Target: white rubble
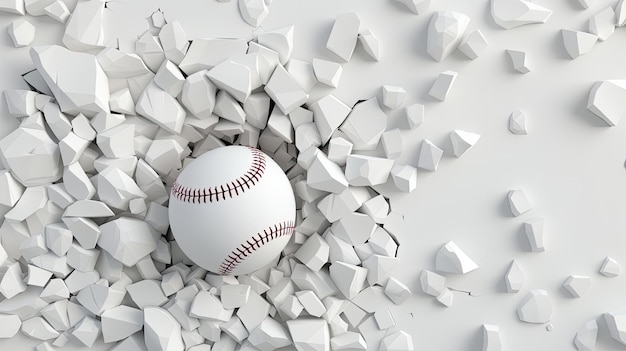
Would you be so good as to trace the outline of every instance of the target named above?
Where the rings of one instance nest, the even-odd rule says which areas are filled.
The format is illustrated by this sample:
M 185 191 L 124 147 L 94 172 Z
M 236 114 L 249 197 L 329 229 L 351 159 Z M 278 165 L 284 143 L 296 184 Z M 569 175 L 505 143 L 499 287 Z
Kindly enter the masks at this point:
M 435 264 L 437 271 L 458 274 L 466 274 L 478 268 L 478 265 L 457 246 L 453 241 L 449 241 L 437 252 Z
M 620 274 L 621 268 L 620 264 L 614 259 L 608 256 L 606 256 L 600 268 L 599 272 L 606 277 L 616 277 Z
M 334 88 L 338 87 L 340 78 L 343 71 L 341 64 L 332 61 L 316 58 L 314 58 L 312 62 L 313 69 L 316 77 L 319 82 Z
M 505 29 L 509 29 L 528 24 L 539 23 L 545 23 L 549 19 L 553 12 L 553 11 L 542 6 L 538 5 L 526 0 L 491 0 L 491 14 L 495 23 Z
M 180 324 L 174 319 L 170 313 L 163 309 L 158 307 L 149 307 L 144 310 L 144 331 L 145 345 L 148 350 L 166 351 L 175 350 L 184 350 L 184 345 L 182 340 Z
M 0 339 L 11 338 L 17 334 L 21 327 L 22 322 L 18 316 L 14 314 L 10 314 L 0 313 L 0 324 L 2 327 L 0 330 Z
M 338 165 L 329 160 L 323 152 L 317 151 L 307 173 L 307 184 L 315 189 L 336 193 L 340 193 L 348 187 L 348 181 L 344 173 Z
M 252 81 L 253 73 L 249 67 L 232 60 L 224 60 L 206 73 L 208 77 L 218 89 L 224 90 L 238 101 L 243 103 L 250 96 L 252 89 Z
M 570 30 L 563 29 L 561 32 L 564 46 L 567 52 L 572 59 L 576 58 L 591 51 L 594 46 L 598 40 L 598 36 L 594 34 L 580 31 Z
M 515 109 L 511 114 L 509 118 L 509 129 L 511 133 L 519 135 L 523 135 L 527 134 L 527 124 L 526 117 L 524 113 L 518 109 Z
M 470 149 L 478 142 L 482 135 L 475 133 L 458 130 L 455 130 L 450 133 L 450 139 L 454 154 L 457 158 L 461 156 Z
M 361 155 L 349 155 L 346 160 L 345 174 L 349 184 L 353 186 L 371 186 L 385 183 L 387 180 L 395 161 L 389 159 L 377 157 Z
M 404 192 L 411 192 L 415 189 L 416 185 L 417 177 L 417 170 L 414 166 L 406 165 L 395 164 L 390 173 L 390 175 L 397 189 Z
M 177 21 L 173 21 L 165 24 L 161 29 L 158 36 L 166 59 L 171 61 L 177 65 L 183 66 L 182 62 L 190 46 L 190 45 L 185 32 L 181 24 Z
M 604 313 L 604 319 L 609 331 L 611 337 L 622 344 L 626 345 L 626 309 L 617 310 Z
M 219 299 L 214 295 L 207 291 L 200 291 L 195 297 L 190 307 L 189 313 L 190 317 L 213 320 L 221 322 L 225 322 L 229 320 L 233 311 L 225 309 Z
M 436 297 L 442 294 L 446 287 L 446 278 L 436 273 L 432 272 L 428 270 L 423 270 L 420 276 L 420 283 L 422 291 L 427 294 Z
M 610 126 L 616 126 L 622 117 L 626 114 L 626 109 L 619 102 L 626 98 L 626 80 L 607 80 L 605 81 L 599 81 L 594 84 L 590 91 L 587 103 L 587 109 L 605 122 Z
M 510 265 L 505 275 L 505 281 L 507 292 L 511 293 L 515 293 L 520 291 L 523 285 L 525 279 L 524 274 L 516 260 L 513 260 Z
M 44 8 L 45 14 L 51 18 L 61 23 L 65 23 L 71 14 L 66 4 L 62 1 L 55 1 Z
M 552 314 L 552 306 L 549 295 L 545 290 L 536 289 L 529 292 L 527 296 L 521 302 L 517 309 L 518 318 L 524 322 L 542 324 L 550 321 Z
M 245 113 L 240 105 L 230 94 L 223 90 L 219 90 L 216 96 L 216 101 L 213 113 L 227 121 L 220 120 L 213 129 L 217 129 L 219 124 L 228 121 L 238 125 L 242 125 L 245 121 Z
M 419 126 L 423 123 L 424 113 L 424 105 L 416 103 L 406 107 L 405 110 L 406 118 L 410 129 L 414 129 Z
M 13 262 L 0 269 L 0 293 L 5 299 L 10 299 L 23 292 L 28 288 L 22 277 L 22 272 L 20 266 L 18 262 Z
M 591 351 L 595 350 L 598 331 L 598 325 L 595 319 L 593 319 L 585 323 L 576 333 L 574 340 L 574 344 L 578 351 Z
M 396 270 L 400 260 L 396 257 L 385 256 L 377 254 L 373 254 L 368 257 L 362 261 L 362 266 L 367 269 L 367 280 L 370 285 L 378 284 L 380 285 L 384 285 L 391 275 Z
M 518 189 L 509 191 L 508 196 L 508 200 L 511 212 L 516 217 L 529 211 L 532 209 L 530 202 L 525 193 L 522 189 Z
M 104 22 L 104 11 L 107 4 L 102 0 L 96 1 L 82 1 L 78 2 L 67 22 L 62 40 L 63 44 L 69 49 L 75 51 L 86 51 L 103 47 L 105 43 Z
M 288 114 L 306 102 L 309 96 L 286 70 L 280 65 L 278 65 L 267 84 L 264 88 L 266 92 L 272 99 L 284 114 Z
M 535 218 L 529 220 L 524 223 L 524 231 L 530 246 L 532 252 L 541 252 L 545 251 L 545 245 L 544 226 L 545 220 L 541 218 Z
M 579 298 L 583 296 L 587 292 L 591 286 L 591 278 L 586 276 L 576 275 L 570 275 L 567 280 L 563 283 L 563 287 L 570 293 L 572 297 Z
M 75 325 L 71 330 L 71 335 L 76 339 L 82 344 L 90 348 L 95 344 L 96 340 L 100 337 L 101 333 L 101 322 L 90 316 L 85 316 L 82 320 Z
M 183 108 L 177 100 L 165 91 L 160 88 L 154 83 L 149 83 L 139 98 L 135 107 L 137 113 L 160 126 L 171 133 L 180 134 L 186 114 Z
M 380 344 L 380 351 L 414 351 L 414 345 L 413 340 L 411 335 L 404 331 L 398 331 L 394 333 L 386 336 L 382 340 Z
M 318 81 L 315 73 L 314 68 L 311 62 L 296 59 L 292 59 L 284 66 L 287 71 L 304 91 L 308 93 L 317 85 Z
M 483 336 L 482 351 L 502 351 L 502 345 L 499 326 L 495 325 L 487 324 L 482 325 Z
M 376 61 L 380 61 L 382 53 L 381 52 L 381 47 L 380 43 L 378 39 L 372 31 L 367 29 L 358 34 L 358 39 L 362 46 L 364 50 L 370 57 Z
M 589 19 L 589 32 L 598 36 L 599 41 L 604 41 L 608 39 L 614 32 L 616 23 L 616 15 L 612 6 L 609 6 Z
M 262 351 L 271 351 L 291 344 L 291 339 L 281 324 L 271 317 L 267 316 L 254 330 L 252 330 L 247 340 L 255 347 Z
M 289 320 L 286 322 L 294 347 L 299 351 L 330 351 L 330 336 L 328 324 L 325 320 L 317 318 L 307 318 L 305 319 Z
M 306 312 L 312 316 L 316 317 L 320 317 L 326 312 L 326 308 L 322 302 L 312 290 L 308 290 L 295 291 L 295 296 L 296 296 Z
M 27 117 L 35 114 L 38 110 L 36 106 L 37 93 L 33 91 L 28 90 L 14 89 L 9 89 L 4 91 L 4 95 L 6 103 L 7 108 L 10 116 L 16 118 Z
M 254 27 L 259 27 L 260 25 L 265 19 L 269 13 L 269 9 L 264 0 L 238 0 L 239 10 L 242 18 L 250 25 Z
M 321 138 L 322 144 L 325 144 L 331 137 L 335 131 L 344 121 L 351 111 L 351 109 L 333 95 L 329 94 L 310 105 L 309 108 L 313 113 L 313 118 Z
M 477 58 L 487 49 L 488 45 L 488 41 L 480 30 L 476 29 L 464 37 L 458 47 L 459 51 L 461 51 L 464 55 L 473 60 Z
M 34 25 L 28 21 L 24 19 L 17 19 L 10 24 L 8 28 L 8 33 L 13 43 L 16 48 L 23 47 L 30 45 L 33 41 L 35 37 L 36 33 L 36 29 Z
M 39 210 L 45 206 L 48 199 L 45 187 L 41 186 L 37 186 L 35 187 L 30 187 L 26 188 L 21 197 L 11 210 L 5 213 L 4 218 L 10 221 L 17 222 L 22 222 Z
M 377 223 L 383 223 L 389 214 L 390 206 L 386 199 L 382 195 L 378 195 L 364 202 L 359 211 L 368 215 Z M 385 230 L 382 227 L 377 229 L 370 239 L 369 244 L 376 253 L 383 254 L 390 256 L 395 256 L 395 252 L 388 252 L 392 250 L 394 251 L 398 247 L 393 240 Z
M 0 140 L 0 159 L 13 178 L 23 186 L 29 187 L 47 184 L 54 182 L 61 178 L 63 169 L 61 163 L 60 152 L 57 145 L 46 131 L 18 127 L 18 128 Z
M 511 62 L 513 69 L 518 72 L 524 74 L 530 72 L 528 61 L 528 55 L 525 51 L 508 49 L 507 48 L 506 52 Z
M 203 70 L 209 70 L 225 60 L 238 55 L 244 55 L 248 47 L 246 40 L 240 39 L 199 38 L 197 38 L 189 45 L 189 49 L 184 56 L 183 60 L 177 65 L 185 74 L 190 75 Z M 175 63 L 177 61 L 171 60 Z
M 369 271 L 365 268 L 343 262 L 337 261 L 332 263 L 329 269 L 330 276 L 339 291 L 348 299 L 352 299 L 363 289 L 368 272 Z
M 109 112 L 109 86 L 107 77 L 94 56 L 89 54 L 78 52 L 73 52 L 61 46 L 55 45 L 47 46 L 32 47 L 30 54 L 34 64 L 48 86 L 52 91 L 56 100 L 63 112 L 73 114 L 82 113 L 89 117 L 101 112 Z
M 400 107 L 404 103 L 407 94 L 406 90 L 402 87 L 393 86 L 387 85 L 383 85 L 382 90 L 383 103 L 387 108 L 392 109 L 396 109 Z
M 41 317 L 32 317 L 22 322 L 21 328 L 21 332 L 32 339 L 41 340 L 49 340 L 58 337 L 60 333 L 53 328 L 47 321 Z
M 329 252 L 329 244 L 318 234 L 314 233 L 305 241 L 295 253 L 294 256 L 313 271 L 319 271 L 324 264 L 328 262 Z
M 438 167 L 440 161 L 443 155 L 443 150 L 427 139 L 424 139 L 421 147 L 417 164 L 417 167 L 423 169 L 430 171 L 436 171 Z
M 294 41 L 294 25 L 287 26 L 261 33 L 257 37 L 258 44 L 263 46 L 278 53 L 279 59 L 279 63 L 284 66 L 290 59 L 293 51 Z
M 377 225 L 370 216 L 360 213 L 354 212 L 346 216 L 345 216 L 338 221 L 332 224 L 331 229 L 334 234 L 339 238 L 353 245 L 361 244 L 365 242 L 369 239 L 376 229 Z
M 454 71 L 449 70 L 440 73 L 433 84 L 429 92 L 430 96 L 440 101 L 445 101 L 456 78 L 458 73 Z
M 125 265 L 129 267 L 134 265 L 142 258 L 156 249 L 156 243 L 154 237 L 155 230 L 151 228 L 148 224 L 138 219 L 127 217 L 121 217 L 117 219 L 106 223 L 100 226 L 101 234 L 97 244 L 99 246 Z
M 415 14 L 421 14 L 425 12 L 429 9 L 431 4 L 431 0 L 395 0 L 399 3 L 405 6 L 412 12 Z
M 96 193 L 96 189 L 89 179 L 85 171 L 81 166 L 79 162 L 75 162 L 65 167 L 63 174 L 63 181 L 66 191 L 73 197 L 78 200 L 84 200 L 91 199 Z
M 439 11 L 434 13 L 429 24 L 427 39 L 427 51 L 430 56 L 437 61 L 440 62 L 452 53 L 459 45 L 462 39 L 466 29 L 470 21 L 469 17 L 459 12 L 451 11 Z
M 384 292 L 387 297 L 396 304 L 401 304 L 408 299 L 408 297 L 412 294 L 410 289 L 403 283 L 394 277 L 390 277 L 385 286 Z
M 380 139 L 386 128 L 387 122 L 387 116 L 381 109 L 376 96 L 365 101 L 356 104 L 339 129 L 342 132 L 349 138 L 353 145 L 353 150 L 372 150 L 376 148 Z
M 153 79 L 154 83 L 160 88 L 167 92 L 170 95 L 174 97 L 178 96 L 182 92 L 182 88 L 185 81 L 185 78 L 182 73 L 175 64 L 168 60 L 165 60 L 160 67 L 156 73 Z
M 23 0 L 6 0 L 1 2 L 0 3 L 0 12 L 8 13 L 12 14 L 21 15 L 25 15 L 25 5 Z
M 100 172 L 97 177 L 98 180 L 97 189 L 98 196 L 101 201 L 114 208 L 121 210 L 127 210 L 131 200 L 140 198 L 144 200 L 147 196 L 140 188 L 131 177 L 115 166 L 109 166 Z
M 360 28 L 360 19 L 356 13 L 342 13 L 337 15 L 337 16 L 326 44 L 326 48 L 347 63 L 351 58 L 356 45 Z
M 356 351 L 364 351 L 368 348 L 365 340 L 361 334 L 357 332 L 348 331 L 343 333 L 335 335 L 330 339 L 330 345 L 332 350 L 337 351 L 345 351 L 349 350 Z

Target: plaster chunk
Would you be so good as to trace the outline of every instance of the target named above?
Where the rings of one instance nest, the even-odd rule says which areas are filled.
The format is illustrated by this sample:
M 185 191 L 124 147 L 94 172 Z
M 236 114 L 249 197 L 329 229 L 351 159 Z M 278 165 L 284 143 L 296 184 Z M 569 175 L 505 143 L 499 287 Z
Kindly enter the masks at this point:
M 334 96 L 331 94 L 322 98 L 309 106 L 309 110 L 313 112 L 313 119 L 320 135 L 322 144 L 326 144 L 330 139 L 337 128 L 342 125 L 351 111 L 351 108 L 346 105 Z
M 414 345 L 412 336 L 404 331 L 398 331 L 389 335 L 382 339 L 380 346 L 380 351 L 414 351 Z
M 340 78 L 343 71 L 341 64 L 332 61 L 316 58 L 314 58 L 312 62 L 313 69 L 316 77 L 319 82 L 328 86 L 336 88 L 338 87 Z
M 166 59 L 171 61 L 176 64 L 182 66 L 182 62 L 190 46 L 190 45 L 185 32 L 181 25 L 177 20 L 164 25 L 159 32 L 159 37 Z
M 8 0 L 0 2 L 0 12 L 2 12 L 19 15 L 25 15 L 25 5 L 23 0 Z
M 106 48 L 96 55 L 98 62 L 106 74 L 110 78 L 127 78 L 142 75 L 150 72 L 144 62 L 138 55 L 134 54 L 126 53 L 114 48 Z
M 522 189 L 518 189 L 512 190 L 508 193 L 508 199 L 510 207 L 512 214 L 516 217 L 529 211 L 532 209 L 530 202 L 525 193 Z
M 591 278 L 586 276 L 576 275 L 570 275 L 567 280 L 563 283 L 563 287 L 570 293 L 572 297 L 580 298 L 588 291 L 591 286 Z
M 294 25 L 290 25 L 261 33 L 257 36 L 258 45 L 259 44 L 278 53 L 280 65 L 286 65 L 290 59 L 293 51 L 294 41 Z
M 423 270 L 420 276 L 420 281 L 421 287 L 423 292 L 429 295 L 436 297 L 442 294 L 446 287 L 446 278 L 436 273 L 432 272 L 428 270 Z
M 391 170 L 390 175 L 397 189 L 404 192 L 412 192 L 416 188 L 417 174 L 417 170 L 414 166 L 406 165 L 395 164 Z
M 34 317 L 23 321 L 21 326 L 21 330 L 23 334 L 24 334 L 32 339 L 41 340 L 49 340 L 55 338 L 59 336 L 59 332 L 55 330 L 52 326 L 41 317 Z
M 436 171 L 442 156 L 443 156 L 443 150 L 427 139 L 424 139 L 420 150 L 418 162 L 416 167 L 431 171 Z
M 600 268 L 599 272 L 606 277 L 610 278 L 619 276 L 621 270 L 621 266 L 620 265 L 616 260 L 608 256 L 606 256 Z
M 549 9 L 525 0 L 491 0 L 491 14 L 495 22 L 504 29 L 509 29 L 524 25 L 538 23 L 546 23 L 554 11 Z
M 239 0 L 239 10 L 242 18 L 250 25 L 254 27 L 259 27 L 260 25 L 265 19 L 269 13 L 268 5 L 262 0 Z
M 572 59 L 576 58 L 591 51 L 591 50 L 595 45 L 598 40 L 598 36 L 594 34 L 580 31 L 571 30 L 567 30 L 563 29 L 561 32 L 564 46 L 567 52 Z
M 348 181 L 345 176 L 344 173 L 338 165 L 329 160 L 322 152 L 317 152 L 307 172 L 307 184 L 314 189 L 336 193 L 340 193 L 348 187 Z
M 454 155 L 457 157 L 461 156 L 470 149 L 478 142 L 482 135 L 475 133 L 458 130 L 455 130 L 450 133 L 450 139 L 452 146 Z
M 291 339 L 280 323 L 268 316 L 251 332 L 248 338 L 248 341 L 257 348 L 262 351 L 271 351 L 291 344 Z
M 354 212 L 333 223 L 331 229 L 337 237 L 354 245 L 362 244 L 368 240 L 374 232 L 377 226 L 371 217 L 365 214 Z
M 285 69 L 280 65 L 278 65 L 264 89 L 265 91 L 276 104 L 284 114 L 288 114 L 306 102 L 309 96 Z
M 23 47 L 30 45 L 33 41 L 35 37 L 36 31 L 35 26 L 28 21 L 24 19 L 19 19 L 14 21 L 9 25 L 8 29 L 8 33 L 13 43 L 16 48 Z
M 216 86 L 219 89 L 225 90 L 227 92 L 238 101 L 242 103 L 246 101 L 250 95 L 252 90 L 252 72 L 249 67 L 231 60 L 223 61 L 207 72 L 207 76 Z
M 448 56 L 457 48 L 461 41 L 464 33 L 469 23 L 470 18 L 464 14 L 453 11 L 439 11 L 434 13 L 429 24 L 427 40 L 427 51 L 430 56 L 437 61 L 440 62 Z
M 22 276 L 22 272 L 20 266 L 18 262 L 14 262 L 9 264 L 1 269 L 0 270 L 0 293 L 5 299 L 10 299 L 19 294 L 25 291 L 27 287 L 23 280 Z
M 349 331 L 344 333 L 333 336 L 330 340 L 331 349 L 334 351 L 365 351 L 367 348 L 367 344 L 361 333 Z
M 286 322 L 294 347 L 299 351 L 330 351 L 330 335 L 328 325 L 325 320 L 316 318 L 306 318 L 308 319 L 289 320 Z
M 507 292 L 512 293 L 516 293 L 520 291 L 523 285 L 525 279 L 524 274 L 516 260 L 513 260 L 510 265 L 505 275 L 505 281 Z
M 362 46 L 364 50 L 370 57 L 376 61 L 380 61 L 382 53 L 381 52 L 381 46 L 379 40 L 375 34 L 371 30 L 367 29 L 358 34 L 358 39 Z
M 346 299 L 352 299 L 357 296 L 359 292 L 363 289 L 366 278 L 369 271 L 365 268 L 353 265 L 343 262 L 338 261 L 332 263 L 329 269 L 331 278 L 337 287 L 339 291 L 343 294 Z
M 436 256 L 436 270 L 442 272 L 458 274 L 466 274 L 478 268 L 478 265 L 452 241 L 448 241 L 438 252 Z
M 431 0 L 395 0 L 399 3 L 403 5 L 409 10 L 416 15 L 424 13 L 429 9 L 431 4 Z
M 595 319 L 587 322 L 577 331 L 574 340 L 574 344 L 578 351 L 591 351 L 595 350 L 598 331 L 598 326 Z
M 433 84 L 429 92 L 430 96 L 440 101 L 445 101 L 448 95 L 457 76 L 457 72 L 448 70 L 440 73 Z
M 0 339 L 11 338 L 17 334 L 20 329 L 22 322 L 18 316 L 13 314 L 9 314 L 1 313 L 0 316 L 0 323 L 3 327 L 0 330 Z
M 188 75 L 204 70 L 209 70 L 216 66 L 221 62 L 232 57 L 245 54 L 248 46 L 246 40 L 242 39 L 229 39 L 207 38 L 197 38 L 192 41 L 184 58 L 178 65 L 180 69 Z
M 605 81 L 599 81 L 594 84 L 590 91 L 587 103 L 587 109 L 603 121 L 609 126 L 616 126 L 620 120 L 626 113 L 626 109 L 619 102 L 626 98 L 626 80 L 607 80 Z
M 509 58 L 513 68 L 516 71 L 523 74 L 530 72 L 528 54 L 524 51 L 507 49 L 506 52 Z
M 476 29 L 463 38 L 458 48 L 465 56 L 472 60 L 474 60 L 480 56 L 488 47 L 488 41 L 479 29 Z
M 86 51 L 103 47 L 105 38 L 104 29 L 104 19 L 105 1 L 100 0 L 94 1 L 78 1 L 73 11 L 67 22 L 62 40 L 63 44 L 69 49 L 73 51 Z
M 536 289 L 531 291 L 521 302 L 517 309 L 518 318 L 524 322 L 542 324 L 550 321 L 552 314 L 552 307 L 549 295 L 545 290 Z
M 183 108 L 177 100 L 165 91 L 160 88 L 154 83 L 150 83 L 143 92 L 140 97 L 135 108 L 138 113 L 171 133 L 180 134 L 186 114 Z
M 394 161 L 388 159 L 370 156 L 360 155 L 349 155 L 346 160 L 345 175 L 350 185 L 357 186 L 371 186 L 386 183 L 394 163 Z
M 495 325 L 487 324 L 483 324 L 482 327 L 483 334 L 482 351 L 502 351 L 502 345 L 499 326 Z
M 184 345 L 182 340 L 180 324 L 176 321 L 170 313 L 163 309 L 158 307 L 149 307 L 144 310 L 144 337 L 145 345 L 148 350 L 165 351 L 169 351 L 184 350 Z
M 333 53 L 346 62 L 350 61 L 355 47 L 360 27 L 360 20 L 356 13 L 342 13 L 337 16 L 326 44 L 326 48 Z
M 152 252 L 156 249 L 156 244 L 153 233 L 155 232 L 148 224 L 140 220 L 128 217 L 121 217 L 117 219 L 106 223 L 100 226 L 102 234 L 98 242 L 98 246 L 109 253 L 116 259 L 128 267 L 135 265 L 141 259 Z
M 613 7 L 609 6 L 589 19 L 589 32 L 596 35 L 600 41 L 604 41 L 608 39 L 614 32 L 616 23 L 616 15 L 614 11 Z
M 524 113 L 518 109 L 515 109 L 511 114 L 509 118 L 509 129 L 511 133 L 519 135 L 527 135 L 527 124 L 526 117 Z

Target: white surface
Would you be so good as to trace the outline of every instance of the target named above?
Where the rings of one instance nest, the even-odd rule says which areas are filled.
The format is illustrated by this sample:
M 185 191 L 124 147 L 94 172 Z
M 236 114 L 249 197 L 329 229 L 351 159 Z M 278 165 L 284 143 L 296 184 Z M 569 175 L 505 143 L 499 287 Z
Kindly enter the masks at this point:
M 626 238 L 621 234 L 626 223 L 626 188 L 624 162 L 626 143 L 623 124 L 611 129 L 585 109 L 587 93 L 595 81 L 626 78 L 625 29 L 619 28 L 606 42 L 598 43 L 591 52 L 572 61 L 562 46 L 560 29 L 586 30 L 588 19 L 613 1 L 598 0 L 585 12 L 574 1 L 536 2 L 555 11 L 547 23 L 504 30 L 492 21 L 487 0 L 434 2 L 427 13 L 416 16 L 394 1 L 374 0 L 274 0 L 262 28 L 272 29 L 295 23 L 293 58 L 311 61 L 313 57 L 336 59 L 324 46 L 337 13 L 356 11 L 364 25 L 376 32 L 383 53 L 380 63 L 369 60 L 358 45 L 352 60 L 345 64 L 340 86 L 332 93 L 349 106 L 377 94 L 384 83 L 404 87 L 408 93 L 405 105 L 417 102 L 427 105 L 424 124 L 405 135 L 405 152 L 399 161 L 414 166 L 423 137 L 443 146 L 452 129 L 471 130 L 484 136 L 472 151 L 457 161 L 448 150 L 435 173 L 419 170 L 417 187 L 414 193 L 392 201 L 392 208 L 406 217 L 394 232 L 401 243 L 398 255 L 402 263 L 393 273 L 415 291 L 421 269 L 433 269 L 436 250 L 448 240 L 455 240 L 481 267 L 468 275 L 449 277 L 448 286 L 473 292 L 474 297 L 456 291 L 453 307 L 445 309 L 427 297 L 417 294 L 408 299 L 395 321 L 413 336 L 417 349 L 472 350 L 481 348 L 482 323 L 500 325 L 503 348 L 510 350 L 573 350 L 573 336 L 584 323 L 608 311 L 624 308 L 623 292 L 626 287 L 624 278 L 605 279 L 596 272 L 607 254 L 621 263 L 626 262 Z M 204 0 L 174 1 L 125 0 L 109 3 L 106 33 L 121 33 L 121 46 L 131 42 L 147 25 L 145 19 L 159 6 L 169 20 L 179 20 L 189 37 L 250 37 L 253 29 L 240 19 L 236 1 L 224 3 Z M 480 28 L 490 45 L 474 62 L 455 52 L 442 63 L 434 62 L 426 52 L 426 30 L 432 11 L 455 10 L 471 17 L 468 30 Z M 0 35 L 3 63 L 0 67 L 0 90 L 26 87 L 19 75 L 33 69 L 27 48 L 13 48 L 8 35 Z M 544 326 L 520 323 L 514 309 L 531 289 L 546 289 L 552 298 L 554 330 L 547 332 Z M 546 218 L 546 237 L 551 249 L 544 253 L 529 253 L 521 227 L 532 215 Z M 426 96 L 438 73 L 449 69 L 459 72 L 454 89 L 444 104 Z M 514 257 L 525 267 L 526 281 L 519 294 L 506 294 L 502 275 Z M 572 273 L 593 276 L 594 284 L 582 299 L 570 299 L 560 285 Z M 505 199 L 508 189 L 523 188 L 534 205 L 532 212 L 513 219 Z M 48 17 L 32 19 L 37 28 L 36 45 L 59 42 L 63 26 Z M 513 47 L 533 56 L 533 71 L 524 76 L 512 71 L 504 50 Z M 518 106 L 526 112 L 533 129 L 530 135 L 514 136 L 507 129 L 509 113 Z M 604 319 L 599 320 L 598 350 L 614 350 L 622 347 L 607 335 Z M 20 335 L 0 342 L 0 349 L 22 349 L 39 344 Z M 17 124 L 1 102 L 0 137 L 8 134 Z M 391 126 L 406 128 L 403 110 L 389 112 Z M 0 22 L 2 29 L 19 16 L 1 13 Z

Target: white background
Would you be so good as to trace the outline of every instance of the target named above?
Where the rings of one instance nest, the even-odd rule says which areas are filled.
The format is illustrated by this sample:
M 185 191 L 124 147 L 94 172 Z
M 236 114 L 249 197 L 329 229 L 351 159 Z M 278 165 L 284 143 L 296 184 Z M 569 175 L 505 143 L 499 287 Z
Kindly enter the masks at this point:
M 607 254 L 626 266 L 626 125 L 609 128 L 585 109 L 588 91 L 596 80 L 626 79 L 626 29 L 619 29 L 607 42 L 597 44 L 591 53 L 570 61 L 562 45 L 560 29 L 587 30 L 588 18 L 614 2 L 598 0 L 586 11 L 574 0 L 536 1 L 555 12 L 546 24 L 525 26 L 506 31 L 496 25 L 489 14 L 489 0 L 433 0 L 430 12 L 417 16 L 390 0 L 274 0 L 263 28 L 272 29 L 295 23 L 294 59 L 310 60 L 315 57 L 337 60 L 324 46 L 337 13 L 355 11 L 361 19 L 363 28 L 370 28 L 381 42 L 384 57 L 378 64 L 367 57 L 359 46 L 344 70 L 340 85 L 333 93 L 348 104 L 379 94 L 382 84 L 402 86 L 409 92 L 405 105 L 416 102 L 426 104 L 426 117 L 422 127 L 404 133 L 405 150 L 400 162 L 416 165 L 420 144 L 425 137 L 448 151 L 447 134 L 455 128 L 482 134 L 480 142 L 459 160 L 447 152 L 436 172 L 419 171 L 417 188 L 411 195 L 392 198 L 394 210 L 405 215 L 405 222 L 394 225 L 394 231 L 401 243 L 399 254 L 402 265 L 395 274 L 416 292 L 396 315 L 401 328 L 411 333 L 417 350 L 481 350 L 481 324 L 499 324 L 505 350 L 574 350 L 572 339 L 579 326 L 605 312 L 626 307 L 626 274 L 612 280 L 596 273 Z M 123 49 L 148 26 L 144 19 L 160 6 L 169 21 L 179 20 L 189 37 L 252 37 L 252 28 L 241 20 L 235 0 L 225 4 L 210 0 L 159 1 L 114 0 L 109 3 L 107 30 L 111 42 L 119 36 Z M 455 10 L 472 17 L 468 30 L 480 28 L 489 41 L 489 48 L 474 62 L 456 52 L 439 64 L 426 54 L 426 29 L 434 10 Z M 434 269 L 434 254 L 447 240 L 453 240 L 481 266 L 466 276 L 448 276 L 449 287 L 472 291 L 477 297 L 456 293 L 453 307 L 447 309 L 419 291 L 418 277 L 422 269 Z M 33 68 L 26 48 L 14 49 L 4 32 L 0 36 L 0 89 L 26 88 L 19 75 Z M 543 325 L 525 324 L 516 319 L 516 306 L 531 289 L 547 289 L 554 307 L 551 333 Z M 546 218 L 546 253 L 531 253 L 521 230 L 523 221 L 536 217 Z M 426 96 L 439 72 L 451 69 L 460 73 L 444 104 Z M 505 294 L 503 276 L 512 259 L 517 259 L 527 277 L 522 290 L 516 294 Z M 49 18 L 29 18 L 38 28 L 37 45 L 59 42 L 63 27 Z M 593 286 L 582 299 L 570 298 L 561 286 L 571 273 L 591 276 Z M 511 216 L 506 199 L 507 191 L 520 188 L 526 191 L 534 210 L 517 218 Z M 517 107 L 528 114 L 529 136 L 512 135 L 508 130 L 508 115 Z M 528 51 L 531 72 L 523 76 L 512 69 L 504 49 Z M 1 350 L 27 349 L 35 343 L 20 335 L 10 340 L 0 340 Z M 601 317 L 598 350 L 625 349 L 607 335 L 604 322 Z M 0 137 L 9 133 L 18 124 L 6 114 L 5 103 L 0 104 Z M 407 129 L 401 109 L 389 112 L 389 125 Z M 0 29 L 19 16 L 0 14 Z M 318 88 L 311 99 L 331 90 Z

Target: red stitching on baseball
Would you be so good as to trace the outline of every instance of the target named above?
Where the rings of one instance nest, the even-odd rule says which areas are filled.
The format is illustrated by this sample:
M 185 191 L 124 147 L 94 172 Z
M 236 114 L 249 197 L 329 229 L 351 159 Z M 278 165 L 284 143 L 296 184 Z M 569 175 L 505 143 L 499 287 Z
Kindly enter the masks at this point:
M 219 267 L 219 275 L 228 275 L 251 254 L 262 246 L 279 237 L 290 235 L 293 233 L 296 224 L 292 221 L 285 221 L 271 226 L 256 234 L 236 248 L 226 257 Z
M 264 173 L 266 164 L 265 155 L 256 148 L 248 147 L 252 154 L 252 161 L 249 169 L 240 177 L 230 182 L 212 187 L 204 188 L 192 188 L 186 187 L 175 181 L 172 186 L 172 196 L 183 202 L 198 203 L 216 202 L 222 200 L 226 200 L 227 197 L 232 198 L 239 195 L 256 184 L 262 177 Z

